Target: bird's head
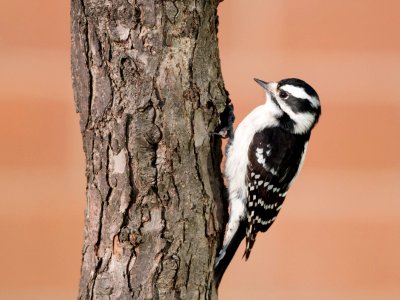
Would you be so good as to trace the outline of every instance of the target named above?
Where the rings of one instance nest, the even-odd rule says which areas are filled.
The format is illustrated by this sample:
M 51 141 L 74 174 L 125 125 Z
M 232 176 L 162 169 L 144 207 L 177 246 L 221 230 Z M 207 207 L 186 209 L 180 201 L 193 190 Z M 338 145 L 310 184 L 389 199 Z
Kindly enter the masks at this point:
M 281 125 L 285 129 L 296 134 L 304 134 L 309 133 L 318 121 L 321 111 L 319 97 L 315 90 L 308 84 L 302 80 L 294 78 L 289 78 L 274 82 L 267 82 L 257 79 L 254 80 L 265 89 L 267 96 L 267 101 L 266 105 L 269 109 L 273 110 Z

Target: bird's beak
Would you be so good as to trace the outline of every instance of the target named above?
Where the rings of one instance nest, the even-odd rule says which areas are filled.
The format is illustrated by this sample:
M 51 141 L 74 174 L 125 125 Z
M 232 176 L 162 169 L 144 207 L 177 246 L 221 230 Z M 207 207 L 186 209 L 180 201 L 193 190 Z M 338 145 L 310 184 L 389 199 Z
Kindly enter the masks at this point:
M 271 88 L 270 83 L 264 81 L 259 79 L 254 78 L 255 81 L 264 89 L 269 93 L 272 93 L 272 89 Z

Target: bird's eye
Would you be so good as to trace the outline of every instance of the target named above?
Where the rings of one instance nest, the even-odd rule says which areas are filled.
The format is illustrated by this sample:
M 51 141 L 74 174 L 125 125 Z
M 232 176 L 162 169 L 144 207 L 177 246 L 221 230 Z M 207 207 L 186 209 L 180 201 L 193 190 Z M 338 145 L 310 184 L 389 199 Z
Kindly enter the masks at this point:
M 290 95 L 286 92 L 282 90 L 282 91 L 279 92 L 279 97 L 282 99 L 287 99 L 289 96 Z

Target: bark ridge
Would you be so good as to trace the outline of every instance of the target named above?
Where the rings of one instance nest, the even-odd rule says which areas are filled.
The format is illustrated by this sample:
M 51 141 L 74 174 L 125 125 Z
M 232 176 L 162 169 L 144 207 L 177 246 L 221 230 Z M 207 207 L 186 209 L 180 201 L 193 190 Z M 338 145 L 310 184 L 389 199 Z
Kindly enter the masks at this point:
M 212 274 L 215 255 L 223 234 L 224 204 L 225 191 L 220 170 L 221 157 L 220 140 L 211 136 L 220 122 L 219 118 L 228 102 L 221 74 L 217 40 L 217 1 L 195 0 L 183 1 L 115 0 L 111 1 L 89 0 L 71 0 L 72 64 L 72 76 L 76 108 L 80 115 L 80 125 L 86 158 L 87 202 L 79 299 L 208 299 L 216 297 Z

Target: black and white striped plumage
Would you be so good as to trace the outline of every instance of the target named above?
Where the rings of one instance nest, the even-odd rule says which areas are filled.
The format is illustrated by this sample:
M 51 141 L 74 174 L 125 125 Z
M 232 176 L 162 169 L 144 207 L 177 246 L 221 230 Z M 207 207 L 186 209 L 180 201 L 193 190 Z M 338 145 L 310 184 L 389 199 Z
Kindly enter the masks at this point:
M 319 98 L 314 89 L 302 80 L 291 78 L 269 83 L 256 79 L 259 84 L 266 90 L 267 100 L 265 104 L 254 109 L 238 126 L 233 140 L 227 153 L 227 159 L 225 169 L 225 174 L 229 182 L 229 192 L 230 214 L 225 235 L 224 243 L 216 262 L 215 271 L 215 279 L 218 286 L 224 272 L 234 255 L 242 239 L 246 238 L 246 247 L 244 256 L 248 259 L 258 231 L 265 232 L 275 220 L 281 208 L 289 188 L 302 166 L 311 132 L 318 120 L 321 112 Z

